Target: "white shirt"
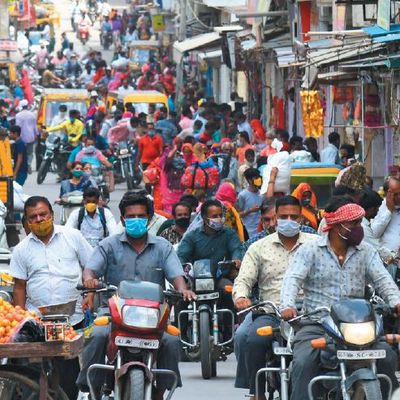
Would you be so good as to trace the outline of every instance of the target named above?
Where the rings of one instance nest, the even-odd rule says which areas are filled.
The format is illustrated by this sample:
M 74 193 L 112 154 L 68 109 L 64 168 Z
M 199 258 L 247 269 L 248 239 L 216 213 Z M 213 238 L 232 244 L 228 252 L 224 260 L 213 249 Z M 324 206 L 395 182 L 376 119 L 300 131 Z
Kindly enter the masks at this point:
M 53 118 L 51 122 L 50 127 L 56 126 L 68 120 L 69 118 L 67 113 L 65 113 L 62 117 L 58 112 Z M 59 136 L 61 139 L 64 138 L 65 134 L 63 130 L 61 130 L 57 131 L 51 132 Z
M 109 15 L 111 11 L 111 5 L 109 3 L 103 2 L 101 6 L 101 15 L 104 17 L 109 16 Z
M 321 163 L 337 164 L 338 152 L 338 148 L 334 145 L 330 143 L 321 151 L 320 155 L 321 159 Z
M 371 227 L 375 237 L 380 240 L 380 245 L 387 248 L 391 251 L 397 253 L 400 248 L 400 210 L 396 210 L 392 212 L 387 208 L 386 204 L 386 200 L 384 200 L 380 207 L 377 215 L 371 222 Z
M 45 244 L 31 233 L 15 247 L 11 257 L 10 273 L 13 277 L 26 281 L 26 309 L 37 311 L 38 307 L 51 305 L 62 304 L 77 300 L 75 313 L 71 318 L 71 323 L 74 325 L 82 321 L 83 317 L 80 292 L 76 289 L 77 285 L 82 283 L 82 269 L 86 264 L 92 252 L 92 248 L 78 230 L 64 227 L 65 226 L 54 225 L 54 232 L 49 242 Z
M 237 125 L 238 131 L 241 132 L 247 132 L 249 136 L 250 142 L 251 144 L 253 136 L 253 132 L 251 127 L 247 120 L 246 120 L 242 123 Z
M 100 219 L 100 215 L 98 207 L 93 217 L 89 216 L 85 208 L 83 220 L 81 224 L 80 231 L 87 241 L 94 247 L 93 244 L 97 245 L 99 241 L 104 238 L 104 231 L 103 226 Z M 109 209 L 104 208 L 104 213 L 108 235 L 110 236 L 117 233 L 117 224 L 115 220 L 113 215 Z M 78 225 L 79 213 L 80 209 L 76 208 L 70 215 L 65 225 L 66 227 L 78 229 Z
M 134 90 L 132 86 L 128 85 L 127 89 L 122 86 L 121 85 L 118 89 L 118 98 L 120 99 L 124 99 L 125 96 L 129 94 Z
M 371 227 L 371 221 L 368 220 L 364 217 L 362 221 L 361 226 L 363 227 L 364 235 L 363 241 L 369 244 L 376 249 L 379 253 L 382 259 L 384 260 L 388 258 L 391 258 L 393 255 L 390 250 L 384 247 L 382 247 L 380 242 L 375 236 L 373 231 Z

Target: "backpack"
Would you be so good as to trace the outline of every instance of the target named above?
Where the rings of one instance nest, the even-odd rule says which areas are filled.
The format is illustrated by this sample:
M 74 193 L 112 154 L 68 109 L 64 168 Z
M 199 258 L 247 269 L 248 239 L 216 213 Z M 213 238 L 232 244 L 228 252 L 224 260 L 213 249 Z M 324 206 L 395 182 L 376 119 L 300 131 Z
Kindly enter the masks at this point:
M 104 238 L 107 237 L 108 233 L 106 223 L 106 221 L 104 209 L 103 207 L 98 207 L 100 220 L 102 225 L 104 234 Z M 78 224 L 77 229 L 80 230 L 82 222 L 84 217 L 85 209 L 86 208 L 82 207 L 79 209 L 78 220 Z
M 214 165 L 205 168 L 197 162 L 196 163 L 186 168 L 185 172 L 181 179 L 182 186 L 186 189 L 198 189 L 209 190 L 214 192 L 217 188 L 219 183 L 219 173 L 218 169 Z

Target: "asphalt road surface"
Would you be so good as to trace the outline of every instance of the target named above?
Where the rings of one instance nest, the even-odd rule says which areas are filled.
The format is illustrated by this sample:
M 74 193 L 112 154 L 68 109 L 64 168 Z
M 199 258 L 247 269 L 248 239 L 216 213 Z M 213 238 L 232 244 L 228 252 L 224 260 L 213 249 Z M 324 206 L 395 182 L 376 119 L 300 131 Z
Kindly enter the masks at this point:
M 233 388 L 236 369 L 236 363 L 234 355 L 230 355 L 227 361 L 218 363 L 217 368 L 218 374 L 217 378 L 206 381 L 201 378 L 201 370 L 200 363 L 194 363 L 184 362 L 180 364 L 181 373 L 182 375 L 183 387 L 178 389 L 173 397 L 174 400 L 211 400 L 220 399 L 241 400 L 245 398 L 247 391 Z M 53 203 L 58 196 L 60 184 L 56 183 L 56 175 L 49 173 L 43 184 L 37 186 L 36 179 L 36 172 L 29 176 L 24 186 L 24 192 L 29 195 L 41 195 L 45 196 Z M 119 218 L 118 204 L 120 199 L 127 189 L 123 184 L 119 184 L 111 195 L 109 206 L 115 217 Z M 54 204 L 55 218 L 57 224 L 59 221 L 60 211 L 61 207 Z

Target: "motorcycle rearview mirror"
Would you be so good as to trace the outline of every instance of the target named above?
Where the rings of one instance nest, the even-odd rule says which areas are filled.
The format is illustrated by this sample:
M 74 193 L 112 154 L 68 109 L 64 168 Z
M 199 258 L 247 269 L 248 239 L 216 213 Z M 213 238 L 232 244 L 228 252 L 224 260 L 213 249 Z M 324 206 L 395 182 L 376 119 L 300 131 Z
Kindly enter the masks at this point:
M 176 327 L 172 325 L 167 325 L 166 330 L 167 333 L 173 336 L 180 336 L 181 332 L 179 331 L 181 330 Z
M 111 317 L 107 316 L 100 316 L 102 317 L 97 317 L 94 321 L 94 325 L 97 326 L 104 326 L 108 325 L 111 321 Z
M 256 330 L 258 336 L 269 336 L 273 335 L 274 330 L 272 326 L 266 326 L 264 327 L 258 328 L 257 331 Z

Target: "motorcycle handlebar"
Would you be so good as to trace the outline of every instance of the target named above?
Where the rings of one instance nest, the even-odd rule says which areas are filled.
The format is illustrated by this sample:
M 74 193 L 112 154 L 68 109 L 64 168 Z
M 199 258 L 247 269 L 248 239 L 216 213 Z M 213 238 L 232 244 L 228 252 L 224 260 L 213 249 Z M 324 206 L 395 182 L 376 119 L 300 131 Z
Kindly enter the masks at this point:
M 118 288 L 116 286 L 112 285 L 101 284 L 96 288 L 86 288 L 84 285 L 78 284 L 76 288 L 79 292 L 80 291 L 87 293 L 92 293 L 108 291 L 116 291 Z
M 240 315 L 245 313 L 253 309 L 267 305 L 273 308 L 276 314 L 280 317 L 280 313 L 278 308 L 275 303 L 274 303 L 270 301 L 261 301 L 263 302 L 258 302 L 247 308 L 238 312 L 237 311 L 237 315 Z

